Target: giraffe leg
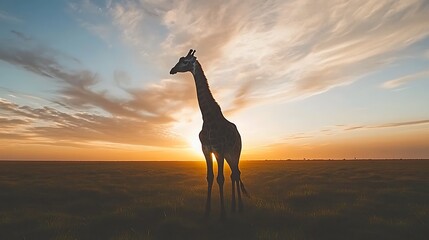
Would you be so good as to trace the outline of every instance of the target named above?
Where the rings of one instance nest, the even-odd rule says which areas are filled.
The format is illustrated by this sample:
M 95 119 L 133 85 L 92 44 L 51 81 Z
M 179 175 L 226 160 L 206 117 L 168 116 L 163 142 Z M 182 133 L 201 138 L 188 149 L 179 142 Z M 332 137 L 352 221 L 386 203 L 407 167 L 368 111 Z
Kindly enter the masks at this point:
M 232 154 L 230 153 L 225 155 L 227 161 L 231 169 L 232 193 L 232 200 L 231 211 L 234 212 L 236 211 L 236 195 L 237 193 L 238 201 L 238 208 L 239 212 L 242 212 L 243 208 L 242 198 L 241 198 L 240 177 L 240 173 L 238 165 L 239 159 L 239 154 Z
M 232 196 L 231 194 L 232 198 L 231 207 L 231 212 L 235 212 L 236 211 L 236 207 L 235 192 L 235 180 L 233 172 L 231 175 L 232 189 Z
M 225 215 L 224 196 L 223 188 L 224 184 L 224 172 L 223 174 L 224 166 L 224 158 L 223 154 L 215 154 L 217 160 L 218 166 L 218 171 L 217 182 L 219 186 L 220 198 L 220 202 L 221 220 L 223 220 L 225 219 Z
M 208 183 L 207 192 L 207 197 L 205 211 L 205 215 L 207 218 L 210 214 L 211 206 L 211 195 L 213 183 L 214 176 L 213 171 L 213 162 L 210 151 L 207 151 L 203 150 L 204 155 L 206 160 L 207 170 L 207 185 Z
M 235 180 L 237 188 L 238 202 L 238 209 L 240 213 L 243 212 L 243 204 L 241 195 L 240 180 L 241 182 L 240 177 L 241 174 L 239 170 L 237 170 L 238 172 L 236 174 L 236 182 Z

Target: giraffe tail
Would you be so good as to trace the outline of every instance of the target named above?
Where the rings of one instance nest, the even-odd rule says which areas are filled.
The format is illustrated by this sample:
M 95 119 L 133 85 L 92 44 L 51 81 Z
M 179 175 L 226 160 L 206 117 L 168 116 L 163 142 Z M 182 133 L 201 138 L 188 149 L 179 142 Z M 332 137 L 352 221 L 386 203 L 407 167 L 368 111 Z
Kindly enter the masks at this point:
M 242 181 L 241 180 L 240 178 L 239 183 L 240 181 L 240 186 L 241 190 L 244 194 L 246 197 L 250 198 L 250 195 L 245 188 L 245 187 Z

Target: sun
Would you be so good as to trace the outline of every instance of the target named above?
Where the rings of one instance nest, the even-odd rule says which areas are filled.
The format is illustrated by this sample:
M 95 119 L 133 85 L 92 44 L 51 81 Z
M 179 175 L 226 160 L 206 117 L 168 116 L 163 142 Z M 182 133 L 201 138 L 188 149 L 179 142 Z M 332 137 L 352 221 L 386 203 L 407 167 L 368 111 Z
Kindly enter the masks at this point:
M 188 143 L 193 153 L 200 155 L 202 154 L 201 145 L 200 141 L 199 141 L 198 137 L 192 137 L 188 139 Z
M 200 142 L 198 138 L 192 138 L 188 140 L 189 146 L 190 144 L 190 149 L 191 149 L 193 154 L 202 157 L 202 160 L 205 160 L 204 155 L 202 151 L 201 143 Z M 211 159 L 214 160 L 216 159 L 214 153 L 211 153 Z

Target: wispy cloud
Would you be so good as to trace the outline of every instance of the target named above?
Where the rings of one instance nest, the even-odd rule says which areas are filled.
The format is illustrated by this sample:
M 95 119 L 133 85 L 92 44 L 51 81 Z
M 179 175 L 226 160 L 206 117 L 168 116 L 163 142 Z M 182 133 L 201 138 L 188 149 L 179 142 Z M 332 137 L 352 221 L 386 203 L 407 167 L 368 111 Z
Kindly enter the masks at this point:
M 22 19 L 19 18 L 7 12 L 0 10 L 0 20 L 12 22 L 22 22 Z
M 88 0 L 84 0 L 82 1 L 71 1 L 67 4 L 69 8 L 74 15 L 78 23 L 92 34 L 98 37 L 103 41 L 110 47 L 112 47 L 112 42 L 115 40 L 116 32 L 111 26 L 110 19 L 106 9 L 108 6 L 110 9 L 111 1 L 107 1 L 106 5 L 99 6 L 92 2 Z
M 401 77 L 391 80 L 384 82 L 381 86 L 382 88 L 389 89 L 394 89 L 402 86 L 408 83 L 409 82 L 421 79 L 429 79 L 429 71 L 423 71 L 421 72 L 413 73 L 413 74 L 406 76 Z
M 49 106 L 37 107 L 18 104 L 5 99 L 0 99 L 0 112 L 13 117 L 0 119 L 1 124 L 0 131 L 4 137 L 14 137 L 18 135 L 35 140 L 42 138 L 49 142 L 61 140 L 67 140 L 71 142 L 86 142 L 97 141 L 154 146 L 184 146 L 183 142 L 168 129 L 175 122 L 174 115 L 179 105 L 183 108 L 187 106 L 190 100 L 190 95 L 178 90 L 188 85 L 181 82 L 167 79 L 158 84 L 142 89 L 123 89 L 130 93 L 128 97 L 123 99 L 112 96 L 105 90 L 94 90 L 94 86 L 101 81 L 100 77 L 95 73 L 85 69 L 72 69 L 65 67 L 62 63 L 72 60 L 64 55 L 46 46 L 38 47 L 31 46 L 31 44 L 20 46 L 5 44 L 0 47 L 0 60 L 16 66 L 56 82 L 59 86 L 57 93 L 50 101 L 56 104 L 57 108 Z
M 163 129 L 162 125 L 145 121 L 145 119 L 133 119 L 100 115 L 87 112 L 77 111 L 69 113 L 49 107 L 35 108 L 24 105 L 18 105 L 4 99 L 0 99 L 0 110 L 5 116 L 9 115 L 14 116 L 10 118 L 6 117 L 0 118 L 1 127 L 0 132 L 4 138 L 10 137 L 10 139 L 26 139 L 42 143 L 54 143 L 58 141 L 77 143 L 84 145 L 95 141 L 128 144 L 151 146 L 163 146 L 176 147 L 183 146 L 182 142 Z
M 211 83 L 225 110 L 232 112 L 253 104 L 267 101 L 282 101 L 304 98 L 327 91 L 336 87 L 349 84 L 370 73 L 379 70 L 402 57 L 403 50 L 429 36 L 429 5 L 424 0 L 406 1 L 383 0 L 379 1 L 312 1 L 308 0 L 280 1 L 237 1 L 213 2 L 189 0 L 181 1 L 134 1 L 129 0 L 98 6 L 112 20 L 110 28 L 120 32 L 122 40 L 131 45 L 146 58 L 157 62 L 160 69 L 169 69 L 176 59 L 190 48 L 197 48 L 197 54 L 205 69 Z M 84 1 L 80 8 L 92 10 L 93 6 Z
M 315 135 L 310 135 L 307 133 L 298 133 L 290 135 L 289 136 L 284 139 L 286 140 L 299 140 L 312 138 Z
M 327 126 L 320 130 L 308 132 L 300 132 L 291 134 L 283 138 L 280 142 L 291 142 L 312 139 L 320 137 L 335 135 L 341 134 L 345 132 L 361 130 L 373 130 L 377 129 L 390 128 L 409 127 L 421 125 L 429 125 L 429 119 L 423 119 L 421 120 L 417 120 L 398 122 L 389 122 L 378 124 L 373 124 L 351 125 L 343 125 L 343 124 L 332 126 Z
M 15 30 L 11 30 L 10 32 L 17 36 L 19 38 L 25 41 L 29 41 L 32 40 L 32 39 L 21 32 Z
M 1 117 L 0 118 L 0 125 L 4 128 L 14 127 L 28 123 L 28 122 L 22 119 L 9 118 Z
M 421 125 L 425 124 L 429 124 L 429 119 L 426 119 L 422 120 L 410 121 L 400 122 L 396 122 L 380 124 L 368 125 L 347 126 L 344 126 L 343 129 L 344 130 L 346 131 L 364 129 L 370 129 L 389 128 L 399 127 L 408 126 Z
M 428 145 L 427 137 L 429 132 L 429 128 L 424 126 L 429 126 L 429 119 L 424 119 L 420 120 L 416 120 L 397 122 L 388 122 L 376 124 L 348 125 L 339 125 L 327 126 L 320 130 L 294 133 L 287 136 L 272 143 L 260 146 L 261 149 L 269 149 L 260 156 L 256 154 L 256 158 L 268 158 L 277 156 L 284 156 L 284 158 L 294 158 L 298 159 L 307 158 L 367 158 L 426 158 Z M 404 135 L 402 131 L 393 131 L 395 128 L 416 127 L 420 126 L 419 131 L 412 135 Z M 377 134 L 367 135 L 354 134 L 350 132 L 366 131 L 370 132 L 391 127 L 392 130 L 379 132 Z

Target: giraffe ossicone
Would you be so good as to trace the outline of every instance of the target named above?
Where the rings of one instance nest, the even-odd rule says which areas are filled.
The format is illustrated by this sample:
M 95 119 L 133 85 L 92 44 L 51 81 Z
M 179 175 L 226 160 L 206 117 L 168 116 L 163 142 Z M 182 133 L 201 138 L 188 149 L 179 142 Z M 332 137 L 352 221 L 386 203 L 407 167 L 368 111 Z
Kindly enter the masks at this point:
M 223 169 L 225 160 L 231 169 L 232 195 L 232 201 L 231 208 L 232 212 L 236 212 L 236 193 L 238 200 L 238 208 L 239 212 L 243 212 L 243 203 L 241 193 L 248 195 L 240 176 L 239 163 L 241 152 L 242 144 L 240 135 L 236 125 L 227 120 L 223 115 L 220 107 L 213 97 L 209 87 L 208 82 L 200 63 L 194 55 L 196 50 L 190 49 L 188 53 L 185 57 L 181 57 L 176 65 L 171 69 L 170 74 L 175 74 L 179 72 L 191 72 L 194 78 L 197 93 L 197 97 L 203 120 L 203 125 L 199 137 L 202 147 L 203 153 L 205 157 L 207 166 L 207 196 L 205 212 L 206 216 L 210 215 L 211 205 L 211 192 L 214 178 L 212 154 L 214 155 L 218 164 L 218 175 L 216 179 L 219 186 L 221 217 L 223 220 L 225 217 L 224 194 L 223 192 L 224 176 Z

